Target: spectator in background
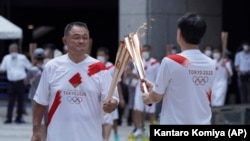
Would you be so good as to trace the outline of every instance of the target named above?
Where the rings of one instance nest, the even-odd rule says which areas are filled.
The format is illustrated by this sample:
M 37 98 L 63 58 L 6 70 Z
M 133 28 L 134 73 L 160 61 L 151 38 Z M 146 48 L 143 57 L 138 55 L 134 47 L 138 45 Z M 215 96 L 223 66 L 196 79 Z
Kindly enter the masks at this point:
M 214 48 L 213 51 L 213 58 L 216 64 L 216 68 L 214 81 L 212 89 L 212 96 L 211 105 L 214 106 L 224 106 L 227 92 L 229 83 L 228 82 L 229 78 L 232 77 L 233 74 L 232 67 L 230 60 L 223 56 L 222 49 L 218 48 Z
M 152 104 L 152 106 L 145 105 L 141 97 L 142 94 L 140 90 L 140 84 L 138 83 L 136 87 L 135 94 L 134 108 L 135 112 L 134 113 L 136 117 L 135 120 L 135 127 L 136 129 L 134 133 L 133 132 L 134 137 L 137 137 L 143 135 L 143 128 L 145 119 L 144 114 L 144 113 L 149 115 L 150 124 L 155 124 L 156 122 L 156 114 L 155 116 L 156 110 L 156 103 Z M 143 45 L 142 50 L 141 49 L 142 53 L 143 61 L 145 74 L 145 78 L 149 79 L 151 82 L 155 82 L 158 71 L 160 64 L 153 56 L 152 58 L 152 47 L 149 45 Z M 134 73 L 136 79 L 137 78 L 139 81 L 139 76 L 136 69 L 135 68 L 132 72 Z
M 243 50 L 236 53 L 235 58 L 234 67 L 235 65 L 235 70 L 237 71 L 238 75 L 238 83 L 240 91 L 240 100 L 241 104 L 250 104 L 250 50 L 249 43 L 244 42 L 242 45 L 242 48 Z
M 45 64 L 49 61 L 54 58 L 54 45 L 50 44 L 46 44 L 44 48 L 44 56 L 45 54 L 44 58 L 45 56 L 44 60 L 44 64 Z
M 213 46 L 209 44 L 205 46 L 203 50 L 203 53 L 207 56 L 211 58 L 212 58 L 213 52 Z
M 34 103 L 33 99 L 37 88 L 40 81 L 40 79 L 44 66 L 44 49 L 42 48 L 35 48 L 32 56 L 34 57 L 34 64 L 32 68 L 28 70 L 26 80 L 25 78 L 25 83 L 30 85 L 29 96 L 30 100 L 31 98 L 32 112 L 34 107 Z M 43 140 L 45 141 L 46 139 L 46 133 L 47 115 L 47 109 L 44 115 L 44 120 L 42 126 L 43 130 L 42 128 L 43 133 L 42 131 Z
M 168 55 L 175 54 L 180 52 L 178 48 L 178 47 L 173 44 L 167 44 L 166 47 L 166 57 Z
M 7 74 L 7 78 L 9 82 L 8 95 L 8 96 L 7 119 L 3 122 L 6 124 L 12 123 L 13 110 L 15 103 L 16 99 L 17 101 L 17 115 L 15 121 L 17 123 L 26 123 L 23 119 L 24 104 L 25 98 L 25 88 L 24 80 L 26 77 L 26 70 L 31 68 L 32 66 L 31 62 L 28 59 L 25 55 L 18 53 L 18 46 L 16 43 L 12 43 L 9 47 L 9 54 L 5 55 L 3 59 L 0 67 L 0 71 L 2 72 L 6 72 Z
M 104 141 L 108 141 L 109 139 L 112 128 L 113 126 L 114 132 L 114 137 L 115 141 L 119 141 L 120 139 L 118 133 L 118 118 L 119 120 L 118 108 L 116 108 L 114 112 L 108 114 L 106 113 L 103 117 L 103 127 L 102 125 L 103 131 L 103 139 Z M 112 76 L 114 75 L 114 72 L 115 68 L 113 63 L 109 61 L 109 50 L 105 47 L 99 47 L 97 50 L 97 58 L 100 62 L 104 63 L 104 64 Z M 120 99 L 119 106 L 124 107 L 124 103 L 125 104 L 122 92 L 122 89 L 120 84 L 119 82 L 117 86 L 118 90 L 119 97 Z M 120 80 L 118 81 L 121 81 L 121 77 Z

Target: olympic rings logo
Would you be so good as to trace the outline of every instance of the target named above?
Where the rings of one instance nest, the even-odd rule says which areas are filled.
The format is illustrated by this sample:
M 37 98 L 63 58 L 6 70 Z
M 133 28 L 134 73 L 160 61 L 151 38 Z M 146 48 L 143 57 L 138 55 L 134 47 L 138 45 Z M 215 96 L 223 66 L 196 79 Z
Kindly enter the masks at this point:
M 203 85 L 207 83 L 209 79 L 207 76 L 193 76 L 193 77 L 192 81 L 197 85 Z
M 82 97 L 72 96 L 68 96 L 67 99 L 67 101 L 71 103 L 72 104 L 79 104 L 83 101 Z

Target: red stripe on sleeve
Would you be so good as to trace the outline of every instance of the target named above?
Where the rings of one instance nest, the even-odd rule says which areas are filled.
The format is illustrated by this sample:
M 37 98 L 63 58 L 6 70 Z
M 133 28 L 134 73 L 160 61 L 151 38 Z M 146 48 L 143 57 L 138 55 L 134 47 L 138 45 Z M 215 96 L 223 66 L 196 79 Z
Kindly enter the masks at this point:
M 89 66 L 88 71 L 88 75 L 91 76 L 103 70 L 107 70 L 106 66 L 101 62 L 96 62 L 98 63 L 95 63 Z
M 49 125 L 54 114 L 61 102 L 61 94 L 60 96 L 61 92 L 59 91 L 57 91 L 55 98 L 51 107 L 48 113 L 48 125 Z
M 180 55 L 174 54 L 172 55 L 165 56 L 168 58 L 184 66 L 185 64 L 186 66 L 187 60 L 188 62 L 187 58 L 184 57 Z
M 158 63 L 158 61 L 156 60 L 152 62 L 151 63 L 150 65 L 152 66 Z

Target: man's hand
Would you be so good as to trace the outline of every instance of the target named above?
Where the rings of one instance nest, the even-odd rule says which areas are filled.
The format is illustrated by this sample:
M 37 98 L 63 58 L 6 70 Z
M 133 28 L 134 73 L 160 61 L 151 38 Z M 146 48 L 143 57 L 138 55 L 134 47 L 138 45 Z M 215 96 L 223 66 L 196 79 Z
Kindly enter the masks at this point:
M 144 93 L 143 92 L 142 97 L 144 104 L 145 104 L 149 105 L 153 103 L 152 99 L 150 98 L 150 94 L 148 93 Z
M 110 99 L 112 100 L 108 100 L 104 102 L 103 107 L 103 111 L 107 113 L 109 113 L 113 112 L 116 108 L 118 104 L 117 100 L 115 99 Z
M 144 93 L 146 93 L 144 91 L 143 84 L 143 82 L 146 86 L 149 93 L 152 91 L 153 87 L 153 83 L 148 80 L 144 78 L 142 80 L 141 78 L 140 89 L 141 87 L 141 92 Z

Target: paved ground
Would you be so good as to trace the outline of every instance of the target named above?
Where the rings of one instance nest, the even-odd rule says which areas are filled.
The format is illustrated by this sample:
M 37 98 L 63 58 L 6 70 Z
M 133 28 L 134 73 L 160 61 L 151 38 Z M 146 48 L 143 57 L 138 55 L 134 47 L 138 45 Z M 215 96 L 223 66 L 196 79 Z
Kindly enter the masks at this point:
M 28 115 L 25 115 L 24 118 L 27 122 L 26 124 L 18 124 L 14 123 L 6 125 L 7 124 L 3 124 L 4 120 L 5 120 L 6 110 L 6 103 L 0 101 L 0 141 L 29 141 L 31 137 L 32 132 L 32 127 L 31 120 L 32 122 L 31 113 L 31 109 L 28 103 L 27 108 Z M 119 126 L 118 130 L 120 137 L 120 141 L 129 141 L 128 136 L 131 131 L 132 131 L 133 127 L 131 126 L 127 126 L 125 121 L 124 124 L 125 125 Z M 110 141 L 114 141 L 114 138 L 113 131 L 110 138 Z

